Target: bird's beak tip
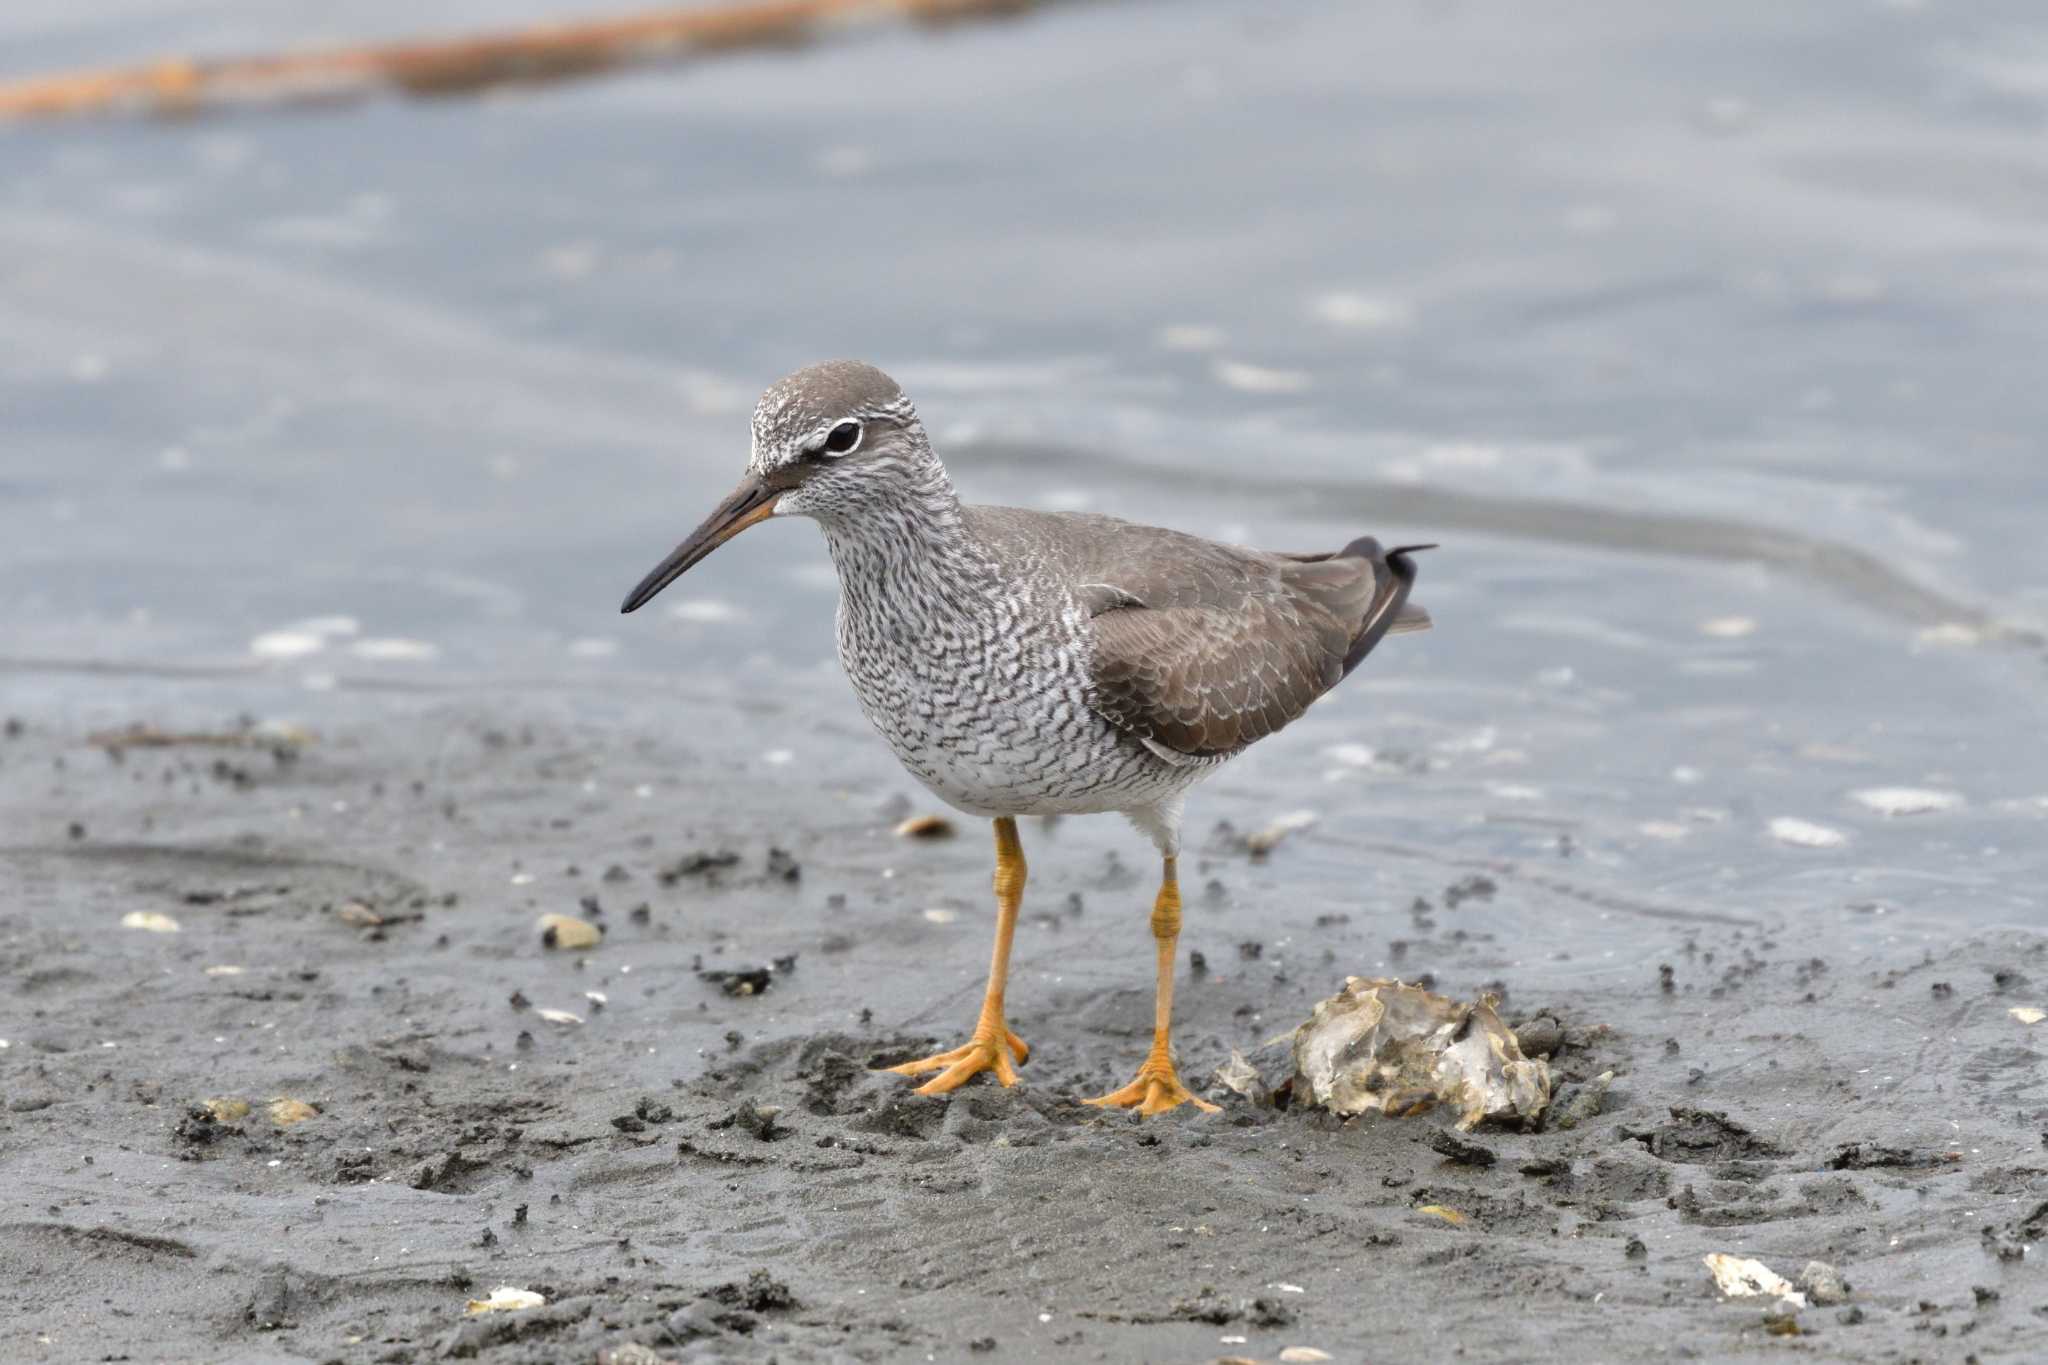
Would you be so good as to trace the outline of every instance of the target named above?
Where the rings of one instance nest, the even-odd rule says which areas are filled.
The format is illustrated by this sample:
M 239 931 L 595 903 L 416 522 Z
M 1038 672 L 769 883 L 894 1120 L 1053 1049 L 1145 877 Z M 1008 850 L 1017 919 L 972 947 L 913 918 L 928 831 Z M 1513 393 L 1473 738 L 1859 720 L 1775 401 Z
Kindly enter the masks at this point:
M 745 529 L 773 514 L 782 491 L 749 477 L 713 511 L 706 521 L 640 582 L 625 598 L 620 609 L 622 615 L 634 612 L 710 552 Z

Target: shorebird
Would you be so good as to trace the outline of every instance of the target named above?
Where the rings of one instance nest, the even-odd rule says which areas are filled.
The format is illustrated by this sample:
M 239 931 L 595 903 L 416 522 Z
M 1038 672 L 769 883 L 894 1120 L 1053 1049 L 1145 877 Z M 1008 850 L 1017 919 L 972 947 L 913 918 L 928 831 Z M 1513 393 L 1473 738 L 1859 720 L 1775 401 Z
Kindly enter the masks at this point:
M 1017 816 L 1121 812 L 1156 844 L 1163 870 L 1150 921 L 1158 962 L 1153 1042 L 1132 1083 L 1088 1102 L 1156 1114 L 1187 1103 L 1215 1111 L 1181 1082 L 1170 1041 L 1174 964 L 1182 913 L 1176 871 L 1185 794 L 1220 764 L 1299 717 L 1391 632 L 1426 629 L 1430 617 L 1408 600 L 1418 545 L 1386 550 L 1366 536 L 1333 553 L 1289 554 L 1242 548 L 1100 515 L 963 504 L 900 386 L 872 365 L 838 360 L 796 371 L 768 388 L 753 414 L 751 457 L 740 485 L 626 596 L 621 611 L 633 612 L 738 532 L 773 517 L 806 516 L 820 523 L 839 579 L 838 654 L 866 715 L 910 773 L 945 803 L 994 822 L 996 937 L 982 1007 L 965 1045 L 887 1069 L 928 1079 L 918 1093 L 948 1093 L 983 1071 L 1010 1087 L 1030 1049 L 1006 1024 L 1004 987 L 1026 872 Z

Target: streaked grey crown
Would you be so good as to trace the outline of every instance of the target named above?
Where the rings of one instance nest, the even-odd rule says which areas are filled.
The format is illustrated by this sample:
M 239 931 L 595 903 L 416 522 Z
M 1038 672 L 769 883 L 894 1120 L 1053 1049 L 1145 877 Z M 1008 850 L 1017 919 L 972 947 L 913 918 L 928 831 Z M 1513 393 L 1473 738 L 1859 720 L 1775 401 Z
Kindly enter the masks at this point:
M 752 450 L 748 468 L 758 475 L 785 464 L 816 445 L 836 424 L 848 420 L 906 426 L 916 423 L 915 410 L 893 378 L 873 366 L 858 361 L 834 360 L 799 369 L 770 386 L 759 400 L 752 421 Z

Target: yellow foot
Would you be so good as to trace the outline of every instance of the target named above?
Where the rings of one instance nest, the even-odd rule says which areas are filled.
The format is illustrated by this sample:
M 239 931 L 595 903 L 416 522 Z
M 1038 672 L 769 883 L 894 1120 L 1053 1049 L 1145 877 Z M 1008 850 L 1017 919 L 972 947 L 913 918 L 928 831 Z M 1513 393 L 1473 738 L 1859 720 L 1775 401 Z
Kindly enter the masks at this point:
M 969 1042 L 958 1048 L 884 1069 L 892 1073 L 914 1076 L 937 1070 L 940 1074 L 915 1089 L 915 1093 L 929 1095 L 948 1093 L 983 1071 L 992 1071 L 1004 1087 L 1014 1086 L 1018 1078 L 1012 1062 L 1021 1063 L 1028 1057 L 1029 1047 L 1023 1040 L 1002 1025 L 977 1027 Z M 998 1045 L 998 1034 L 1004 1041 Z
M 1155 1052 L 1146 1059 L 1133 1083 L 1108 1094 L 1087 1100 L 1089 1104 L 1105 1107 L 1136 1108 L 1142 1116 L 1151 1116 L 1169 1111 L 1185 1103 L 1192 1103 L 1204 1113 L 1219 1112 L 1219 1107 L 1194 1095 L 1184 1086 L 1170 1057 Z

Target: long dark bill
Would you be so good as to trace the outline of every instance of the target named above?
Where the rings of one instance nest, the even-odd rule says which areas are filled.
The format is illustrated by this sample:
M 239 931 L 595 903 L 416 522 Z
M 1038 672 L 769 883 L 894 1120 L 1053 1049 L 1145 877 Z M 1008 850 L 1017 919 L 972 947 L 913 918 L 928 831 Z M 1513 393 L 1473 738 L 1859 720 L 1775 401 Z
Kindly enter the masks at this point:
M 709 554 L 743 530 L 773 514 L 777 500 L 786 489 L 773 487 L 750 475 L 705 520 L 628 594 L 621 607 L 622 614 L 635 611 Z

